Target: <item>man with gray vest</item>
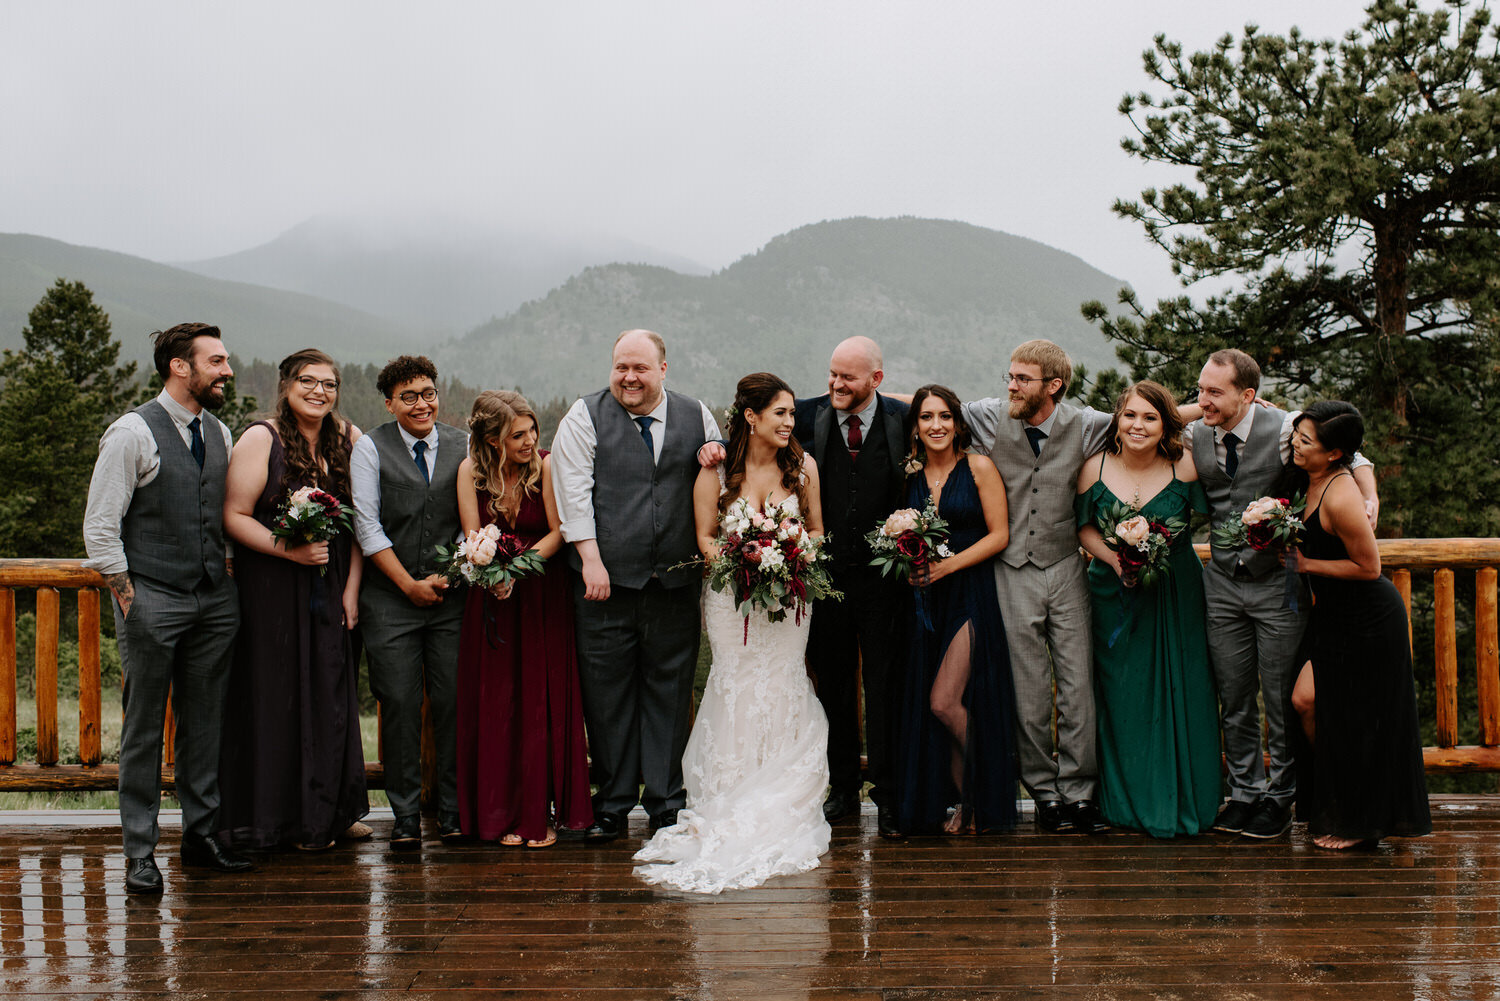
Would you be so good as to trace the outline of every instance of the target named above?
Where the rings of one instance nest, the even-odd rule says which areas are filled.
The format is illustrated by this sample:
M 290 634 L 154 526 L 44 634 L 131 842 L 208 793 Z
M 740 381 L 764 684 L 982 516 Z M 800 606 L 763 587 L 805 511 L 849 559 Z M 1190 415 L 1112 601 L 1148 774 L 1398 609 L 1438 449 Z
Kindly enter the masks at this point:
M 1037 824 L 1045 831 L 1099 833 L 1110 829 L 1096 805 L 1096 720 L 1092 684 L 1091 605 L 1073 511 L 1077 477 L 1084 460 L 1104 448 L 1113 416 L 1088 408 L 1080 409 L 1062 402 L 1073 372 L 1069 357 L 1056 343 L 1038 339 L 1020 344 L 1011 355 L 1007 401 L 991 398 L 964 404 L 963 412 L 972 432 L 975 451 L 989 456 L 1001 473 L 1007 492 L 1011 541 L 995 560 L 998 594 L 1011 657 L 1017 708 L 1020 775 L 1035 803 Z M 1056 713 L 1055 758 L 1053 735 L 1054 680 Z
M 588 841 L 611 841 L 626 832 L 628 814 L 638 801 L 646 808 L 651 833 L 674 822 L 686 799 L 680 762 L 688 736 L 692 689 L 700 637 L 700 569 L 683 565 L 698 556 L 692 499 L 699 447 L 720 435 L 715 417 L 697 400 L 663 389 L 667 366 L 663 339 L 651 330 L 627 330 L 615 340 L 609 388 L 577 400 L 561 421 L 552 446 L 555 496 L 573 575 L 580 678 L 595 782 L 595 824 L 584 833 Z
M 232 645 L 239 621 L 237 593 L 229 574 L 222 521 L 225 478 L 231 446 L 230 430 L 208 412 L 224 404 L 224 385 L 234 375 L 217 326 L 186 322 L 154 334 L 154 364 L 165 385 L 158 397 L 117 419 L 103 434 L 87 500 L 83 531 L 89 567 L 103 574 L 113 595 L 116 632 L 124 676 L 123 713 L 118 782 L 128 892 L 160 893 L 164 885 L 153 855 L 157 842 L 165 713 L 170 691 L 176 727 L 175 784 L 182 811 L 181 862 L 233 873 L 252 866 L 214 837 L 219 802 L 218 771 L 221 730 Z
M 1277 551 L 1246 548 L 1229 551 L 1211 543 L 1211 559 L 1203 571 L 1209 648 L 1219 694 L 1230 798 L 1215 821 L 1214 830 L 1261 839 L 1274 839 L 1288 831 L 1295 792 L 1295 777 L 1288 725 L 1295 725 L 1289 701 L 1297 669 L 1296 654 L 1308 613 L 1305 593 L 1293 609 L 1287 600 L 1286 574 Z M 1239 516 L 1252 500 L 1272 493 L 1290 460 L 1294 414 L 1255 402 L 1262 375 L 1258 364 L 1242 350 L 1226 349 L 1212 353 L 1202 370 L 1197 390 L 1203 418 L 1189 425 L 1184 436 L 1208 499 L 1214 527 Z M 1350 465 L 1373 523 L 1379 510 L 1372 464 L 1358 453 Z M 1267 739 L 1263 755 L 1257 698 L 1263 698 Z
M 456 764 L 456 671 L 463 601 L 445 600 L 448 583 L 439 571 L 436 547 L 453 543 L 461 533 L 456 490 L 458 467 L 468 453 L 466 433 L 438 421 L 437 369 L 427 357 L 402 355 L 388 363 L 377 376 L 377 385 L 394 420 L 374 428 L 353 446 L 350 463 L 356 532 L 361 551 L 378 572 L 365 571 L 360 596 L 360 619 L 369 666 L 371 690 L 381 704 L 385 787 L 395 818 L 389 841 L 394 850 L 417 849 L 421 845 L 422 713 L 424 691 L 429 702 L 435 740 L 439 836 L 445 841 L 462 840 L 458 810 Z

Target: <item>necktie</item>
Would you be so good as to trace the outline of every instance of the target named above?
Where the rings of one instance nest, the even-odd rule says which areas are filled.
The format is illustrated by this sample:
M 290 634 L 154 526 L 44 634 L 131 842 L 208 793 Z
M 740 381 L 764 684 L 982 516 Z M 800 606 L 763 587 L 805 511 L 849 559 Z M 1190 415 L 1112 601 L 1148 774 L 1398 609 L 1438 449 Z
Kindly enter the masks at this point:
M 654 440 L 651 430 L 651 425 L 655 422 L 655 418 L 648 416 L 641 416 L 633 418 L 639 426 L 641 435 L 651 456 L 654 464 L 655 458 Z
M 1034 455 L 1039 457 L 1042 442 L 1046 436 L 1039 428 L 1031 426 L 1025 426 L 1024 431 Z
M 430 473 L 425 456 L 428 446 L 426 441 L 418 440 L 414 446 L 414 456 L 416 465 L 423 475 L 424 481 L 430 483 Z
M 857 414 L 849 417 L 847 424 L 847 443 L 851 455 L 856 458 L 862 446 L 862 418 Z
M 191 434 L 191 452 L 200 469 L 205 465 L 205 446 L 201 431 L 201 418 L 196 417 L 188 424 Z
M 1240 440 L 1233 432 L 1224 434 L 1223 441 L 1226 450 L 1225 461 L 1225 472 L 1231 478 L 1235 477 L 1239 463 L 1238 448 Z

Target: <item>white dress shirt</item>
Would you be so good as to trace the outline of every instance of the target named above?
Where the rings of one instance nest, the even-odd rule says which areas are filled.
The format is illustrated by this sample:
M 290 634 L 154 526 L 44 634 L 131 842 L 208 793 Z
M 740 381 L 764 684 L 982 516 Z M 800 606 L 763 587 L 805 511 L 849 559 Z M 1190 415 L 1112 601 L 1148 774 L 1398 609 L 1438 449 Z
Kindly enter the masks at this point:
M 131 410 L 112 423 L 100 439 L 99 451 L 90 485 L 83 525 L 83 535 L 88 558 L 82 565 L 105 576 L 127 571 L 128 565 L 121 537 L 122 523 L 136 489 L 153 482 L 160 468 L 160 454 L 155 440 L 143 417 Z M 164 390 L 155 398 L 176 425 L 184 443 L 191 447 L 192 433 L 188 424 L 201 416 L 179 403 Z M 220 421 L 226 455 L 232 450 L 232 434 Z M 226 553 L 232 553 L 231 544 L 226 535 Z
M 372 438 L 366 433 L 355 443 L 350 456 L 351 493 L 354 506 L 355 535 L 363 554 L 369 556 L 392 547 L 392 543 L 384 533 L 381 518 L 380 457 Z M 398 423 L 397 429 L 415 465 L 415 444 L 420 440 L 426 443 L 427 448 L 424 459 L 430 475 L 435 469 L 439 443 L 436 424 L 426 437 L 417 439 Z
M 569 543 L 596 538 L 593 502 L 594 460 L 597 443 L 597 433 L 584 399 L 579 399 L 572 405 L 559 424 L 551 448 L 554 495 L 557 503 L 563 538 Z M 659 459 L 664 442 L 668 397 L 664 391 L 661 400 L 648 415 L 630 415 L 633 422 L 636 416 L 649 416 L 655 418 L 651 426 L 654 453 L 653 461 Z M 716 419 L 706 406 L 700 402 L 704 441 L 719 440 L 721 432 Z

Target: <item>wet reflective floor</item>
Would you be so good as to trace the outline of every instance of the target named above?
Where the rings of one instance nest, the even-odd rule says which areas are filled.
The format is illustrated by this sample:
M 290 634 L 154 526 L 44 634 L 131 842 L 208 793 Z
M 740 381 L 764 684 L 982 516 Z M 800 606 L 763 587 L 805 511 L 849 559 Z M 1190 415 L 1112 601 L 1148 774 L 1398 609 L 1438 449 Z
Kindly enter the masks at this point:
M 1014 836 L 881 842 L 871 814 L 834 828 L 834 848 L 818 871 L 751 890 L 702 899 L 648 888 L 633 877 L 629 858 L 644 834 L 644 817 L 632 818 L 632 837 L 598 849 L 561 844 L 548 850 L 438 844 L 430 827 L 421 853 L 394 855 L 382 842 L 389 822 L 376 818 L 377 840 L 320 854 L 274 854 L 240 877 L 182 871 L 176 861 L 177 832 L 167 828 L 158 855 L 168 887 L 158 899 L 125 895 L 117 827 L 68 825 L 62 815 L 21 824 L 0 819 L 0 994 L 75 997 L 458 998 L 847 999 L 1216 999 L 1252 1001 L 1500 998 L 1500 797 L 1434 797 L 1434 836 L 1336 854 L 1313 847 L 1299 827 L 1289 840 L 1261 844 L 1215 836 L 1166 843 L 1127 833 L 1094 838 L 1042 835 L 1028 824 Z

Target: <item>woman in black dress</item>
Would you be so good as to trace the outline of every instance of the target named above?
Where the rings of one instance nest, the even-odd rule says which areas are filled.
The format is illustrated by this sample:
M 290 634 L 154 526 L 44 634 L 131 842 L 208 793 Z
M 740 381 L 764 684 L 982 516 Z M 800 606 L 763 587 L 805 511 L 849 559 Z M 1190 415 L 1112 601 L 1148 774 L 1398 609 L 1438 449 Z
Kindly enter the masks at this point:
M 1308 579 L 1315 599 L 1304 644 L 1307 656 L 1291 697 L 1306 736 L 1297 756 L 1297 811 L 1318 846 L 1339 851 L 1388 837 L 1429 834 L 1431 825 L 1417 717 L 1406 608 L 1394 586 L 1381 575 L 1379 550 L 1348 465 L 1363 438 L 1363 421 L 1356 407 L 1338 400 L 1312 404 L 1297 418 L 1292 439 L 1293 461 L 1306 480 L 1307 498 L 1303 543 L 1287 557 Z
M 349 451 L 361 432 L 336 413 L 339 372 L 330 356 L 306 348 L 281 361 L 274 417 L 248 427 L 234 448 L 227 477 L 223 525 L 237 547 L 235 565 L 242 615 L 230 680 L 221 756 L 221 832 L 237 846 L 260 848 L 291 845 L 307 850 L 329 848 L 339 836 L 369 837 L 369 829 L 358 822 L 368 809 L 357 700 L 357 652 L 351 631 L 356 627 L 362 558 L 348 531 L 331 541 L 289 545 L 270 531 L 289 492 L 305 486 L 321 489 L 350 505 Z

